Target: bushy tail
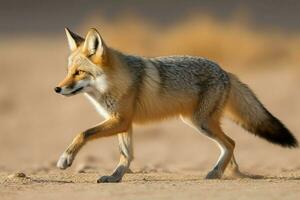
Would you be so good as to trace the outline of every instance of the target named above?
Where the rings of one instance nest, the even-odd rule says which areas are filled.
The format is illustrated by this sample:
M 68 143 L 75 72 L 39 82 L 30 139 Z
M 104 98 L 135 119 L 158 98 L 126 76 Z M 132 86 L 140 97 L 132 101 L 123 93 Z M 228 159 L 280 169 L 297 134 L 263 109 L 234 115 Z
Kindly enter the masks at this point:
M 226 108 L 227 113 L 231 119 L 244 128 L 250 132 L 272 143 L 291 148 L 298 146 L 298 142 L 289 130 L 275 117 L 266 109 L 247 85 L 239 81 L 235 75 L 229 73 L 231 84 L 231 89 L 229 99 Z

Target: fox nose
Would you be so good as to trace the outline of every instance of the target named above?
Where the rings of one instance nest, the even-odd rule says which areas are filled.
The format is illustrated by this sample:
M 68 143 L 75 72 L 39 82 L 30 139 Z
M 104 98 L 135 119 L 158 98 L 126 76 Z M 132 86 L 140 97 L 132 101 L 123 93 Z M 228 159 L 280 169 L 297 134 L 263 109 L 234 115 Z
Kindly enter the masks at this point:
M 56 93 L 60 93 L 61 91 L 61 87 L 55 87 L 54 89 Z

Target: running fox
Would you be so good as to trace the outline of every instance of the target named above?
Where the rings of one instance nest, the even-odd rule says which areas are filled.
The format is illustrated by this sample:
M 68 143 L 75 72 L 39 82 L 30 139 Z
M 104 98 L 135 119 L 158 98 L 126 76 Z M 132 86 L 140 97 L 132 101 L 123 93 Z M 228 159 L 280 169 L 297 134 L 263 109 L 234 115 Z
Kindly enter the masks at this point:
M 298 146 L 298 142 L 288 129 L 264 107 L 247 85 L 239 81 L 236 76 L 221 69 L 218 64 L 204 58 L 191 56 L 173 56 L 148 58 L 124 54 L 107 46 L 99 33 L 96 29 L 90 29 L 85 39 L 65 28 L 66 34 L 71 52 L 68 61 L 68 72 L 66 78 L 55 88 L 55 92 L 66 96 L 70 96 L 82 93 L 88 98 L 105 120 L 101 123 L 78 134 L 60 157 L 57 164 L 60 169 L 65 169 L 70 166 L 79 150 L 90 140 L 114 135 L 118 135 L 120 154 L 120 161 L 112 175 L 99 178 L 96 182 L 119 182 L 128 169 L 133 158 L 132 135 L 132 124 L 150 122 L 178 116 L 185 122 L 217 143 L 221 151 L 220 157 L 213 168 L 207 175 L 207 179 L 220 179 L 227 167 L 234 175 L 242 176 L 233 154 L 236 143 L 221 130 L 220 120 L 224 114 L 233 120 L 251 133 L 272 143 L 291 148 Z

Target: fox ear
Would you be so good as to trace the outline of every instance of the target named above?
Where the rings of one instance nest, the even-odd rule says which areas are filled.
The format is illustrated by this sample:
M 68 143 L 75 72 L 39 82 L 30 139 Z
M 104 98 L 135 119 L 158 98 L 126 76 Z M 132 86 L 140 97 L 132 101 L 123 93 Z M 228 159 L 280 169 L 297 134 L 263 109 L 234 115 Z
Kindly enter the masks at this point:
M 98 56 L 102 56 L 104 53 L 105 49 L 105 45 L 99 33 L 96 29 L 92 28 L 88 33 L 85 39 L 84 45 L 83 46 L 83 50 L 89 54 L 89 55 L 93 55 L 94 54 Z
M 77 49 L 78 47 L 84 40 L 82 37 L 74 33 L 67 28 L 65 28 L 65 30 L 68 42 L 69 47 L 71 51 L 73 51 Z

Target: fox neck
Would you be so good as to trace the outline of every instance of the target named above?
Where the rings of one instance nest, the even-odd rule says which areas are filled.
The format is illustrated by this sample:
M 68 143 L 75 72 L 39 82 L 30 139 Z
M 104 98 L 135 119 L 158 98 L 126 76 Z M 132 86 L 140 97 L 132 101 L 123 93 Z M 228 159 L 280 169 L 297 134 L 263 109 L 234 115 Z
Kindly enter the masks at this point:
M 85 93 L 85 95 L 95 107 L 98 113 L 103 117 L 108 118 L 112 113 L 116 112 L 118 102 L 123 98 L 125 94 L 127 94 L 131 84 L 132 84 L 132 78 L 127 66 L 126 67 L 122 61 L 122 57 L 123 55 L 114 50 L 110 50 L 111 54 L 110 55 L 110 62 L 111 66 L 106 66 L 107 68 L 102 67 L 103 71 L 96 76 L 94 80 L 92 80 L 90 89 Z
M 106 119 L 108 119 L 111 115 L 111 114 L 115 113 L 117 106 L 118 99 L 113 95 L 112 95 L 110 91 L 107 91 L 103 92 L 101 86 L 96 87 L 93 87 L 85 93 L 85 95 L 95 108 L 98 113 L 99 114 Z
M 110 115 L 116 111 L 116 107 L 117 103 L 122 97 L 122 94 L 123 96 L 125 90 L 121 89 L 125 87 L 120 87 L 118 82 L 114 83 L 113 81 L 113 77 L 111 78 L 106 76 L 106 75 L 102 75 L 100 76 L 95 78 L 92 83 L 90 88 L 84 93 L 87 98 L 92 104 L 100 115 L 106 119 L 110 117 Z M 112 82 L 108 82 L 108 80 L 110 81 Z

